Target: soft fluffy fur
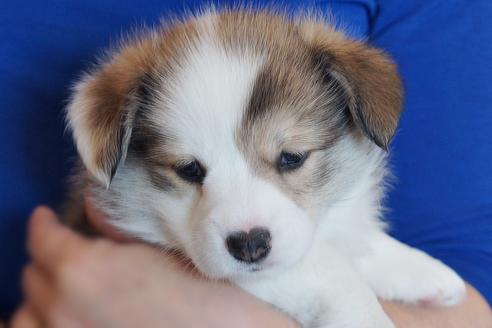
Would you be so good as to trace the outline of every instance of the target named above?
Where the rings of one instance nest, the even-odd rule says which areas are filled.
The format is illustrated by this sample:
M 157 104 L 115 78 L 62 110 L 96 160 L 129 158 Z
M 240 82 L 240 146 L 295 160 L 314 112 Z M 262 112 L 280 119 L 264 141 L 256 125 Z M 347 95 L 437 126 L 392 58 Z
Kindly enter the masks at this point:
M 124 44 L 78 82 L 68 109 L 68 121 L 85 168 L 78 176 L 79 188 L 87 189 L 96 205 L 106 214 L 112 224 L 125 232 L 148 242 L 183 251 L 206 277 L 228 279 L 253 294 L 290 314 L 306 327 L 393 327 L 379 305 L 376 296 L 413 303 L 425 302 L 440 305 L 455 305 L 464 296 L 464 283 L 452 270 L 421 252 L 404 245 L 385 234 L 380 220 L 387 147 L 395 131 L 401 108 L 402 95 L 400 81 L 394 64 L 384 53 L 365 44 L 348 39 L 321 20 L 307 17 L 292 20 L 276 13 L 247 10 L 210 10 L 187 20 L 149 32 Z M 255 227 L 267 228 L 271 234 L 271 251 L 263 261 L 256 263 L 239 262 L 227 252 L 225 242 L 227 236 L 236 231 L 248 231 Z M 203 183 L 189 183 L 176 174 L 177 166 L 195 159 L 207 170 Z M 277 163 L 282 151 L 309 153 L 305 163 L 298 169 L 286 172 L 279 170 Z

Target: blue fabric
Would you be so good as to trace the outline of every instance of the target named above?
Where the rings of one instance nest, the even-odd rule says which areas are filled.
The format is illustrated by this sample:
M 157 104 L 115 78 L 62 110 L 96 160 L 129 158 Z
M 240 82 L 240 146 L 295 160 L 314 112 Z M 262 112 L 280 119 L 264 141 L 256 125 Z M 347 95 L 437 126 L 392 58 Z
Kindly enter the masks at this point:
M 387 50 L 398 62 L 404 80 L 406 95 L 405 110 L 392 150 L 394 172 L 398 180 L 389 199 L 389 206 L 392 210 L 389 214 L 394 233 L 399 239 L 424 250 L 456 269 L 461 276 L 477 288 L 491 303 L 492 299 L 492 64 L 492 25 L 490 21 L 492 10 L 492 1 L 486 0 L 469 1 L 453 0 L 446 1 L 432 0 L 406 1 L 386 0 L 382 2 L 371 30 L 373 43 Z
M 488 0 L 467 1 L 463 0 L 400 0 L 317 1 L 315 5 L 325 11 L 332 10 L 339 25 L 346 27 L 354 38 L 366 38 L 391 53 L 400 66 L 406 89 L 405 113 L 392 148 L 392 165 L 398 178 L 389 198 L 389 217 L 393 234 L 401 240 L 424 250 L 448 263 L 492 301 L 492 108 L 492 64 L 492 26 L 488 20 L 492 17 L 492 2 Z M 26 259 L 24 247 L 26 217 L 35 205 L 43 203 L 56 207 L 63 198 L 65 180 L 74 152 L 69 136 L 64 134 L 62 110 L 70 84 L 102 49 L 116 40 L 121 33 L 143 23 L 157 23 L 160 16 L 198 7 L 201 1 L 149 0 L 143 3 L 123 0 L 43 1 L 28 0 L 21 3 L 3 2 L 0 11 L 0 117 L 3 126 L 0 130 L 0 283 L 0 316 L 6 317 L 20 300 L 19 272 Z M 307 2 L 282 1 L 292 8 L 305 6 Z

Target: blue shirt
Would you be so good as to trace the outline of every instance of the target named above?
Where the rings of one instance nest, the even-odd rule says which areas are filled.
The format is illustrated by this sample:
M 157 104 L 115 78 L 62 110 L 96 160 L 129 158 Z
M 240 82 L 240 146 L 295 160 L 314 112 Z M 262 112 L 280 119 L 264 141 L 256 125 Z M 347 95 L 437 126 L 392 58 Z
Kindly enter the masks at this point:
M 339 22 L 353 38 L 366 38 L 392 55 L 400 67 L 406 91 L 405 111 L 391 150 L 391 165 L 397 177 L 388 199 L 390 232 L 404 242 L 424 250 L 451 266 L 492 302 L 492 23 L 492 0 L 413 0 L 354 0 L 349 1 L 284 2 L 291 8 L 313 6 L 326 13 L 331 10 Z M 118 0 L 88 0 L 84 1 L 54 0 L 49 2 L 29 0 L 22 3 L 3 2 L 0 11 L 0 168 L 0 287 L 0 317 L 8 316 L 20 300 L 19 274 L 26 257 L 24 249 L 26 219 L 34 206 L 43 203 L 57 207 L 63 199 L 66 178 L 75 154 L 69 135 L 64 133 L 63 108 L 72 82 L 108 44 L 116 41 L 121 34 L 143 23 L 156 24 L 160 17 L 198 7 L 202 1 L 166 0 L 149 0 L 142 3 Z

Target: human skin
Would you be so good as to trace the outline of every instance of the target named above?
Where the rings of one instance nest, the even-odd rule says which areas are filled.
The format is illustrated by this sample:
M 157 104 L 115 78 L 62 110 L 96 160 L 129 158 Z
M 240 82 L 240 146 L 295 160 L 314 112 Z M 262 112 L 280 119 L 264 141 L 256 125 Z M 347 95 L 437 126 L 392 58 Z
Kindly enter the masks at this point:
M 120 243 L 101 238 L 93 240 L 85 238 L 59 224 L 54 213 L 46 207 L 40 207 L 34 211 L 29 224 L 28 249 L 32 259 L 25 269 L 23 276 L 24 302 L 16 314 L 11 324 L 11 328 L 52 327 L 74 328 L 83 327 L 162 327 L 163 323 L 171 327 L 299 327 L 293 320 L 252 296 L 225 282 L 214 282 L 206 280 L 187 266 L 182 264 L 180 259 L 154 247 L 133 242 L 128 238 L 113 231 L 103 224 L 93 209 L 89 208 L 94 226 Z M 443 309 L 416 307 L 389 302 L 382 302 L 383 307 L 398 327 L 407 328 L 424 328 L 429 327 L 492 328 L 492 313 L 484 299 L 471 286 L 467 286 L 467 299 L 455 308 Z

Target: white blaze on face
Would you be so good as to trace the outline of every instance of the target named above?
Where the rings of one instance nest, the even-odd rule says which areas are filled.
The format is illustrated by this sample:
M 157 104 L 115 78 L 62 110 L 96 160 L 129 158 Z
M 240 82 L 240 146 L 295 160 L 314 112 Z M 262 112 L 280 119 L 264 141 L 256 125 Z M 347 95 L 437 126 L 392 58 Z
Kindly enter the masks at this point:
M 268 229 L 272 236 L 272 250 L 263 263 L 264 267 L 285 265 L 300 257 L 307 246 L 312 227 L 304 213 L 272 184 L 257 177 L 236 145 L 236 133 L 248 104 L 257 75 L 263 64 L 262 56 L 252 52 L 236 53 L 226 52 L 213 31 L 213 17 L 201 20 L 198 45 L 187 50 L 172 78 L 165 81 L 167 90 L 163 105 L 167 107 L 158 119 L 170 129 L 180 148 L 179 152 L 197 160 L 206 168 L 207 174 L 194 211 L 180 232 L 183 246 L 188 254 L 203 273 L 215 277 L 230 277 L 249 270 L 246 264 L 238 262 L 228 252 L 225 246 L 225 240 L 229 234 L 239 231 L 248 231 L 256 226 Z M 306 241 L 299 237 L 299 233 L 306 236 Z M 292 239 L 297 243 L 292 246 Z
M 212 23 L 204 24 L 203 29 L 199 36 L 200 40 L 197 46 L 186 50 L 173 79 L 164 81 L 167 85 L 171 99 L 166 99 L 170 104 L 170 109 L 166 111 L 164 119 L 175 134 L 183 151 L 194 156 L 208 166 L 214 165 L 216 161 L 221 162 L 225 155 L 232 160 L 231 155 L 241 157 L 234 142 L 234 134 L 237 126 L 240 121 L 258 71 L 262 65 L 262 57 L 251 53 L 226 53 L 214 35 Z

